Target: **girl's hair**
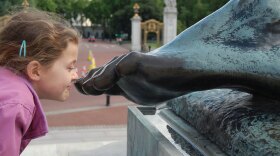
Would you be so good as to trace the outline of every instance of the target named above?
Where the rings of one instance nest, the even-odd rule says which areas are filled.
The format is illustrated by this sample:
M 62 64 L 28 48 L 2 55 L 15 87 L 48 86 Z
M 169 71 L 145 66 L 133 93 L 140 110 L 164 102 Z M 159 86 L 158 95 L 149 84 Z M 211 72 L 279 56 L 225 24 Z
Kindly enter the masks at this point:
M 61 56 L 62 52 L 67 46 L 69 42 L 73 42 L 77 44 L 80 36 L 78 32 L 70 26 L 70 24 L 61 18 L 56 15 L 34 9 L 26 9 L 21 11 L 14 14 L 5 26 L 0 33 L 0 66 L 11 68 L 17 72 L 24 74 L 26 67 L 30 61 L 35 60 L 39 62 L 46 67 L 50 67 L 55 60 L 60 56 Z M 26 42 L 26 56 L 19 56 L 19 50 L 24 39 Z

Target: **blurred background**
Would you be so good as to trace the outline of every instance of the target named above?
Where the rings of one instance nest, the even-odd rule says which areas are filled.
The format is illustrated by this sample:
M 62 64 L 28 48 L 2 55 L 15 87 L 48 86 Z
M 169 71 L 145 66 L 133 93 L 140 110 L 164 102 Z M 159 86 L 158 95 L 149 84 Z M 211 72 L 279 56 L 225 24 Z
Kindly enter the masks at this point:
M 71 24 L 79 29 L 84 38 L 87 38 L 93 35 L 98 39 L 116 39 L 117 37 L 121 37 L 125 40 L 130 40 L 131 32 L 131 22 L 130 20 L 134 13 L 132 8 L 133 4 L 137 2 L 140 6 L 139 14 L 141 15 L 143 21 L 150 19 L 155 19 L 159 21 L 163 21 L 163 16 L 164 0 L 28 0 L 29 6 L 38 8 L 39 9 L 57 13 L 68 19 Z M 178 17 L 177 22 L 177 32 L 179 33 L 214 11 L 224 5 L 229 0 L 177 0 Z M 20 6 L 23 2 L 23 0 L 0 0 L 0 16 L 6 15 L 16 6 Z

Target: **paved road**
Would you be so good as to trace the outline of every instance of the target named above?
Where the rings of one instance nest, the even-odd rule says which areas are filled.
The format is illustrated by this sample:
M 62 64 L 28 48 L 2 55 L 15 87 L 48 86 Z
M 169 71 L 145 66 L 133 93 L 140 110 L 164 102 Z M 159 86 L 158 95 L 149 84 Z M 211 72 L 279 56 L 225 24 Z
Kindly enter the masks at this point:
M 82 127 L 52 128 L 47 136 L 33 140 L 29 146 L 24 150 L 21 156 L 126 156 L 126 149 L 127 143 L 126 126 L 121 125 L 119 126 L 96 126 Z
M 89 96 L 83 95 L 79 93 L 72 87 L 70 98 L 65 102 L 60 102 L 45 100 L 42 101 L 43 107 L 48 119 L 48 123 L 50 127 L 78 126 L 99 125 L 122 125 L 126 124 L 127 120 L 127 105 L 134 105 L 124 98 L 120 96 L 111 96 L 110 101 L 110 106 L 108 107 L 105 106 L 106 102 L 106 95 L 96 96 Z M 94 43 L 90 43 L 85 40 L 81 42 L 79 49 L 78 63 L 77 66 L 80 75 L 83 66 L 87 66 L 91 63 L 87 60 L 88 56 L 88 52 L 91 50 L 96 61 L 97 67 L 102 65 L 111 60 L 114 56 L 118 56 L 123 54 L 128 53 L 128 50 L 118 45 L 109 43 L 103 42 L 98 41 Z

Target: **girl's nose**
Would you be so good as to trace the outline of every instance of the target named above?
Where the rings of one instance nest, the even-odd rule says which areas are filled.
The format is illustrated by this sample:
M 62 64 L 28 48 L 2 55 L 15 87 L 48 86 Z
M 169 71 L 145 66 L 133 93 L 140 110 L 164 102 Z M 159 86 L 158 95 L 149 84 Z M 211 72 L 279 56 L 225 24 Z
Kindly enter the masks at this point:
M 73 80 L 77 80 L 79 78 L 77 70 L 72 73 L 72 78 Z

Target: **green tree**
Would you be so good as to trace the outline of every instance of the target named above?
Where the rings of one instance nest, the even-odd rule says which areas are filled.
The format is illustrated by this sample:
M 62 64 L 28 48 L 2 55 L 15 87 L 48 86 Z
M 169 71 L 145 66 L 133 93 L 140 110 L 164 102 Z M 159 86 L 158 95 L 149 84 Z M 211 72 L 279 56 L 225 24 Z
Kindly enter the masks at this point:
M 42 10 L 48 11 L 51 12 L 56 12 L 57 6 L 58 8 L 56 1 L 54 0 L 37 0 L 35 3 L 36 7 Z
M 140 7 L 139 13 L 142 18 L 142 21 L 145 21 L 149 19 L 154 19 L 162 21 L 163 14 L 164 0 L 29 0 L 30 6 L 39 8 L 40 9 L 48 11 L 55 12 L 62 15 L 71 21 L 70 18 L 77 19 L 78 16 L 82 17 L 79 22 L 82 23 L 85 18 L 89 18 L 94 24 L 101 24 L 104 30 L 107 37 L 111 34 L 120 33 L 127 33 L 130 37 L 131 31 L 131 19 L 134 14 L 132 6 L 135 2 L 139 3 Z M 178 18 L 178 33 L 184 30 L 195 23 L 219 8 L 225 4 L 228 0 L 183 0 L 177 0 Z M 21 6 L 22 0 L 0 0 L 0 16 L 6 14 L 15 6 Z
M 73 5 L 74 1 L 75 0 L 54 0 L 54 1 L 56 4 L 57 5 L 56 9 L 56 13 L 63 15 L 66 19 L 70 20 L 71 19 L 73 15 L 71 14 L 73 14 L 72 7 L 74 4 Z
M 181 0 L 177 0 L 178 16 L 178 32 L 180 32 L 184 30 L 188 27 L 192 25 L 208 15 L 224 5 L 229 0 L 210 0 L 212 1 L 206 0 L 187 0 L 189 1 Z
M 89 4 L 87 8 L 85 10 L 85 16 L 91 20 L 93 24 L 101 24 L 102 27 L 105 32 L 105 33 L 109 34 L 108 28 L 111 11 L 110 5 L 106 5 L 102 0 L 92 0 Z
M 131 23 L 130 19 L 132 18 L 134 14 L 133 9 L 133 4 L 137 1 L 127 0 L 91 0 L 90 4 L 86 10 L 87 13 L 86 16 L 91 19 L 92 22 L 96 24 L 101 24 L 103 27 L 105 31 L 106 36 L 110 36 L 109 34 L 114 33 L 112 34 L 119 33 L 128 33 L 130 37 L 131 29 Z M 162 17 L 163 1 L 161 0 L 139 0 L 136 2 L 138 2 L 141 8 L 139 13 L 142 18 L 142 21 L 153 18 L 162 21 Z
M 88 6 L 86 9 L 85 14 L 89 19 L 95 23 L 101 24 L 104 25 L 106 24 L 106 18 L 107 20 L 110 16 L 111 11 L 109 7 L 111 6 L 105 4 L 105 3 L 100 0 L 93 0 Z
M 152 0 L 154 1 L 148 0 L 141 0 L 139 3 L 141 8 L 140 9 L 140 14 L 143 22 L 144 21 L 145 21 L 149 19 L 153 19 L 151 18 L 162 21 L 163 13 L 163 0 Z
M 85 14 L 85 10 L 88 6 L 90 2 L 89 0 L 75 0 L 71 3 L 72 7 L 71 6 L 72 10 L 73 16 L 75 18 L 77 18 L 77 16 L 82 15 L 84 16 Z
M 21 6 L 22 0 L 1 0 L 0 3 L 0 16 L 2 16 L 9 13 L 9 11 L 10 11 L 16 6 Z

